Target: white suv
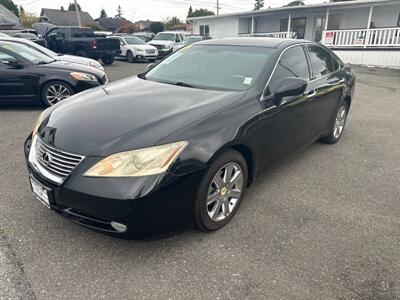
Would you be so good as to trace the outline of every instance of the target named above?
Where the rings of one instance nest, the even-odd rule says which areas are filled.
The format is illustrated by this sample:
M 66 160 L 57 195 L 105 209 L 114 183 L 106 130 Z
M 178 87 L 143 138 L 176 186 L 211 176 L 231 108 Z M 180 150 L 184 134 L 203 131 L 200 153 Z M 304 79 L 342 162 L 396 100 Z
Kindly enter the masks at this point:
M 159 57 L 162 58 L 168 55 L 173 52 L 173 49 L 176 45 L 181 43 L 184 39 L 184 35 L 180 32 L 168 31 L 164 31 L 166 32 L 161 32 L 156 35 L 153 40 L 147 43 L 157 48 L 159 53 Z
M 120 40 L 121 50 L 120 56 L 127 57 L 128 61 L 132 63 L 141 60 L 146 60 L 150 62 L 154 62 L 157 58 L 158 54 L 157 48 L 147 44 L 140 38 L 133 36 L 128 35 L 124 36 L 111 36 L 107 38 L 118 39 Z

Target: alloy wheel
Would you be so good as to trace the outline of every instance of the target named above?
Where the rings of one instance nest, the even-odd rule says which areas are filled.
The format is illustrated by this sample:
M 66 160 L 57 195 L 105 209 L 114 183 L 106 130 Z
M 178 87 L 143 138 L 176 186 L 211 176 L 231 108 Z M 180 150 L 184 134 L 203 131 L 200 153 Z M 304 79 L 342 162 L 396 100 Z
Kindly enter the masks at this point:
M 333 136 L 337 139 L 340 137 L 343 131 L 345 125 L 346 117 L 346 108 L 345 106 L 341 106 L 338 111 L 335 121 L 333 132 Z
M 53 84 L 48 87 L 46 93 L 46 97 L 47 101 L 51 106 L 56 104 L 61 101 L 71 96 L 71 92 L 68 88 L 61 84 Z
M 207 212 L 210 219 L 217 222 L 222 221 L 228 217 L 235 209 L 241 197 L 243 189 L 243 171 L 240 165 L 234 162 L 230 162 L 222 167 L 215 175 L 209 187 L 206 204 L 207 208 Z

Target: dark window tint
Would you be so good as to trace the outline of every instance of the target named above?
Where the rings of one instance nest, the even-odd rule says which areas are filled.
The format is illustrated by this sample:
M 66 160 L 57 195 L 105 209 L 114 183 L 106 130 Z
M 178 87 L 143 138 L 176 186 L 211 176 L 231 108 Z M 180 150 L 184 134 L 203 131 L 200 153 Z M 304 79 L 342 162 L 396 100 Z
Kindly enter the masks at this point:
M 296 46 L 286 50 L 281 57 L 277 65 L 269 85 L 269 88 L 271 92 L 275 90 L 277 84 L 283 79 L 289 77 L 298 77 L 309 81 L 309 72 L 308 65 L 306 57 L 304 50 L 302 46 Z
M 90 38 L 95 37 L 94 32 L 92 29 L 84 28 L 72 28 L 71 33 L 72 37 L 77 38 Z
M 325 75 L 335 71 L 335 70 L 332 57 L 329 52 L 319 46 L 311 45 L 306 46 L 308 47 L 310 58 L 312 70 L 315 77 L 318 78 Z

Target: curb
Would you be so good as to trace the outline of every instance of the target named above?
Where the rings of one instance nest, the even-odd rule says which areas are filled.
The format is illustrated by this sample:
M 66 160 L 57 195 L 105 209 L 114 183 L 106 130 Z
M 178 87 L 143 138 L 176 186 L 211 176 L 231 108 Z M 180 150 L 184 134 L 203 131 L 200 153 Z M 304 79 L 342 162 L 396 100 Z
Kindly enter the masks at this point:
M 22 270 L 18 264 L 13 252 L 10 248 L 5 238 L 0 236 L 0 300 L 16 299 L 31 300 L 36 300 L 36 297 L 33 292 L 29 284 L 25 278 Z

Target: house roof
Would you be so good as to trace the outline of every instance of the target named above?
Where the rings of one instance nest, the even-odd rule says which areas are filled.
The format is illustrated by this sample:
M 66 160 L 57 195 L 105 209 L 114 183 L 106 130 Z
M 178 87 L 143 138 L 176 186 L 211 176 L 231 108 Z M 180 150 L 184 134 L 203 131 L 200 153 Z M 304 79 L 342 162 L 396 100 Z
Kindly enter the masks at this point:
M 0 27 L 4 29 L 12 29 L 20 27 L 19 18 L 16 16 L 10 11 L 2 5 L 0 3 Z
M 115 30 L 117 29 L 127 22 L 132 23 L 124 18 L 116 17 L 115 18 L 109 17 L 102 17 L 98 19 L 97 18 L 98 23 L 102 26 L 109 30 Z
M 156 21 L 144 20 L 139 20 L 141 21 L 137 21 L 136 24 L 141 24 L 145 27 L 151 26 L 150 25 L 150 24 L 155 22 Z
M 76 13 L 75 11 L 63 10 L 51 9 L 43 8 L 41 12 L 41 17 L 46 17 L 48 20 L 48 22 L 58 26 L 79 26 L 77 19 Z M 88 12 L 81 11 L 80 13 L 82 24 L 83 25 L 85 25 L 95 23 L 94 19 L 90 16 Z
M 296 6 L 272 8 L 241 12 L 237 13 L 233 13 L 207 16 L 191 18 L 187 18 L 191 21 L 195 21 L 205 19 L 212 19 L 228 17 L 238 16 L 249 16 L 260 15 L 270 13 L 274 13 L 285 12 L 306 10 L 313 9 L 333 9 L 338 8 L 338 9 L 350 7 L 361 7 L 375 5 L 385 5 L 398 4 L 400 0 L 355 0 L 353 1 L 348 1 L 327 3 L 315 4 L 300 6 Z

